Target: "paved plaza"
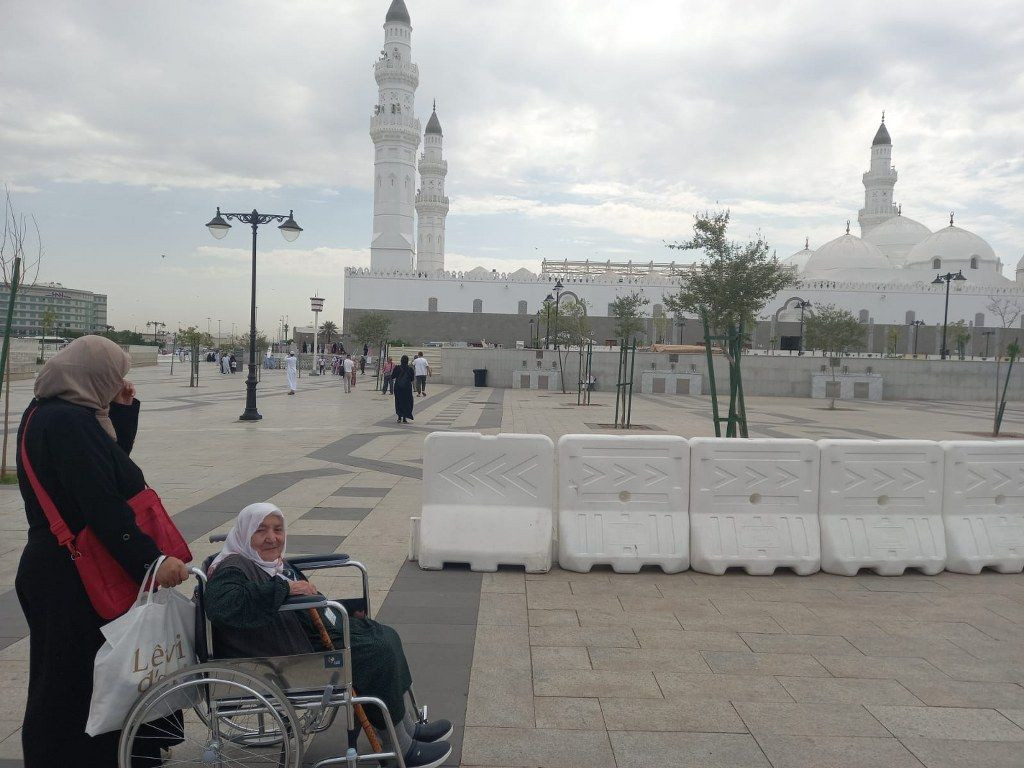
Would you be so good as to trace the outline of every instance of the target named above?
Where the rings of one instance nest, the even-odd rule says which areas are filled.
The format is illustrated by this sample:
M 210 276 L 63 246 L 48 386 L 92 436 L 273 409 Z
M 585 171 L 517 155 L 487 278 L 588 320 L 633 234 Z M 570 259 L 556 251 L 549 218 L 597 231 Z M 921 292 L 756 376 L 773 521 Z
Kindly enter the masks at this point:
M 598 391 L 591 407 L 576 407 L 576 396 L 523 390 L 476 389 L 430 384 L 428 397 L 416 399 L 415 423 L 396 425 L 391 400 L 372 390 L 369 375 L 348 395 L 337 377 L 301 378 L 297 397 L 289 397 L 280 371 L 262 371 L 259 424 L 237 422 L 244 405 L 244 375 L 223 376 L 204 362 L 200 389 L 189 389 L 186 367 L 163 364 L 132 372 L 144 407 L 134 456 L 201 559 L 220 548 L 207 542 L 208 534 L 226 531 L 238 510 L 252 501 L 274 501 L 289 517 L 289 548 L 292 553 L 344 551 L 369 566 L 376 617 L 399 628 L 422 697 L 434 715 L 457 722 L 452 765 L 617 768 L 663 765 L 708 768 L 1019 768 L 1024 762 L 1024 575 L 840 576 L 662 574 L 658 569 L 625 576 L 601 568 L 585 575 L 559 570 L 533 576 L 513 568 L 486 575 L 457 569 L 426 573 L 407 561 L 409 517 L 419 513 L 423 439 L 435 430 L 560 434 L 592 432 L 614 418 L 612 394 Z M 973 439 L 991 426 L 991 403 L 859 402 L 831 412 L 822 400 L 747 398 L 750 433 L 760 437 Z M 0 568 L 0 768 L 20 766 L 20 728 L 27 678 L 28 639 L 13 585 L 26 528 L 20 495 L 15 486 L 0 488 L 0 525 L 4 533 Z M 632 420 L 657 434 L 712 435 L 708 398 L 636 395 Z M 323 592 L 338 595 L 355 589 L 352 579 L 328 575 L 313 579 Z M 12 385 L 12 430 L 31 395 L 31 381 Z M 1009 405 L 1004 429 L 1024 433 L 1024 405 Z

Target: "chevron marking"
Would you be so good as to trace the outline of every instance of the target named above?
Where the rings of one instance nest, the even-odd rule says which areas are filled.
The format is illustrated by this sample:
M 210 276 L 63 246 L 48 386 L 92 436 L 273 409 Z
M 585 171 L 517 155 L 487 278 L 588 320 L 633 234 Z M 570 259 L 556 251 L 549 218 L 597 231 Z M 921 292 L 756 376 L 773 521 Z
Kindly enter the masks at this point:
M 985 484 L 987 478 L 982 474 L 969 467 L 967 468 L 968 482 L 965 492 L 970 493 L 974 491 Z
M 1004 472 L 999 470 L 998 468 L 993 467 L 992 472 L 999 480 L 993 484 L 992 490 L 998 490 L 1012 481 L 1012 477 Z
M 479 488 L 485 488 L 498 495 L 506 496 L 510 485 L 533 497 L 537 496 L 537 486 L 525 476 L 538 466 L 536 457 L 529 457 L 510 467 L 506 453 L 490 459 L 479 460 L 473 453 L 459 459 L 440 471 L 438 475 L 468 495 L 473 495 Z
M 777 467 L 778 477 L 777 488 L 781 489 L 793 484 L 794 483 L 799 481 L 799 476 L 780 466 L 781 467 Z
M 647 475 L 645 479 L 645 484 L 649 486 L 655 485 L 663 480 L 669 479 L 668 473 L 667 473 L 652 465 L 646 464 L 643 469 Z
M 716 483 L 713 490 L 719 490 L 730 484 L 733 481 L 738 479 L 736 475 L 732 473 L 720 466 L 717 465 L 713 467 L 716 474 Z
M 750 466 L 744 468 L 747 476 L 747 488 L 753 487 L 769 479 L 768 476 Z
M 881 490 L 891 483 L 895 481 L 894 477 L 886 472 L 876 467 L 877 468 L 873 468 L 874 476 L 874 487 L 876 491 Z
M 846 484 L 843 490 L 847 491 L 851 490 L 862 483 L 868 481 L 866 477 L 854 471 L 848 467 L 845 467 L 846 479 Z
M 617 463 L 612 465 L 616 473 L 613 483 L 614 486 L 618 486 L 626 484 L 638 478 L 638 476 L 636 472 L 620 464 Z
M 903 491 L 910 490 L 919 485 L 923 484 L 924 480 L 923 476 L 919 475 L 908 468 L 903 468 L 902 471 L 903 477 L 906 482 L 903 488 Z
M 603 472 L 591 465 L 586 463 L 582 463 L 581 467 L 586 476 L 580 481 L 580 486 L 583 487 L 599 482 L 603 476 Z

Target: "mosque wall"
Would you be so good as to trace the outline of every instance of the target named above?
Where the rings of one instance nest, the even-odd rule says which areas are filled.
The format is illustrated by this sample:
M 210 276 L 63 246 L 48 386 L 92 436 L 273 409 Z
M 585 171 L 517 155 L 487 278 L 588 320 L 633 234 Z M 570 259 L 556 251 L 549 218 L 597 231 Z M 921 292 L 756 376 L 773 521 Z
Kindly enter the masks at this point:
M 843 359 L 850 373 L 875 373 L 883 376 L 883 400 L 941 400 L 985 402 L 993 399 L 995 371 L 994 363 L 977 361 L 956 362 L 870 358 Z M 575 395 L 579 370 L 578 356 L 575 352 L 565 353 L 561 364 L 555 351 L 499 349 L 446 349 L 441 350 L 442 363 L 438 383 L 473 386 L 473 369 L 485 368 L 488 372 L 488 387 L 512 388 L 514 371 L 539 369 L 557 371 L 557 365 L 564 364 L 567 389 Z M 822 357 L 778 355 L 749 355 L 743 361 L 745 396 L 811 397 L 811 376 L 821 371 L 828 361 Z M 702 373 L 703 392 L 708 392 L 707 360 L 705 355 L 678 355 L 674 361 L 669 355 L 637 352 L 634 373 L 635 392 L 639 393 L 641 371 L 654 369 L 664 371 L 673 370 Z M 593 370 L 599 384 L 594 403 L 610 403 L 617 375 L 619 352 L 594 350 Z M 1024 401 L 1024 379 L 1014 376 L 1007 394 L 1008 401 Z M 727 362 L 719 356 L 715 356 L 715 375 L 721 392 L 728 379 Z M 709 402 L 707 396 L 657 395 L 661 399 L 678 397 L 689 402 Z M 990 423 L 979 423 L 979 431 L 990 428 Z M 884 433 L 884 424 L 878 427 Z
M 463 339 L 482 336 L 473 329 L 493 326 L 499 329 L 521 317 L 524 328 L 552 291 L 556 276 L 544 275 L 525 278 L 496 273 L 475 274 L 446 272 L 433 274 L 409 272 L 383 274 L 354 269 L 346 270 L 344 310 L 401 310 L 424 315 L 408 318 L 416 324 L 417 336 Z M 918 319 L 929 325 L 942 324 L 945 305 L 945 287 L 928 284 L 876 284 L 807 280 L 777 296 L 766 308 L 761 319 L 769 320 L 791 297 L 809 301 L 814 305 L 835 304 L 877 325 L 906 325 Z M 648 314 L 663 303 L 663 297 L 675 289 L 668 278 L 645 276 L 611 280 L 591 278 L 561 278 L 566 290 L 586 300 L 591 319 L 608 318 L 608 308 L 616 297 L 639 291 L 649 299 Z M 949 305 L 949 321 L 994 326 L 999 322 L 988 308 L 994 297 L 1024 303 L 1024 290 L 1015 285 L 994 287 L 974 285 L 969 281 L 951 286 Z M 783 319 L 798 321 L 798 313 L 789 313 Z M 467 315 L 460 320 L 443 315 Z

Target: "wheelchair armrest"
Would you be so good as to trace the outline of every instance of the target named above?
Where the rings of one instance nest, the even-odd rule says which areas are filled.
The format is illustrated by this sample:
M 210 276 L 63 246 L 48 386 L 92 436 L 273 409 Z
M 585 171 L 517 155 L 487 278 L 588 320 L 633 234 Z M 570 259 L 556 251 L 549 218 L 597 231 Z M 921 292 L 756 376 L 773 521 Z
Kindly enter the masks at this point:
M 281 612 L 305 610 L 312 608 L 321 609 L 326 607 L 330 601 L 325 597 L 321 595 L 303 595 L 288 597 L 278 610 Z
M 208 539 L 210 543 L 220 543 L 225 542 L 227 538 L 227 533 L 223 534 L 211 534 Z
M 288 564 L 302 571 L 323 569 L 343 566 L 350 561 L 350 557 L 345 554 L 328 554 L 326 555 L 312 555 L 308 556 L 286 557 Z

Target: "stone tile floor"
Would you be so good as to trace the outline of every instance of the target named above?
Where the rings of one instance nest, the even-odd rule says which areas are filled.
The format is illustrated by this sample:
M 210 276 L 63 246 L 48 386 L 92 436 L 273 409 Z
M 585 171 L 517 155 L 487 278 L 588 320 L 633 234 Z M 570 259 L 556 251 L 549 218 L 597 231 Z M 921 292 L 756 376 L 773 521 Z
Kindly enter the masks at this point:
M 513 569 L 482 575 L 463 571 L 423 572 L 406 562 L 408 517 L 418 511 L 423 437 L 434 429 L 537 432 L 556 437 L 611 420 L 613 396 L 598 391 L 590 408 L 575 408 L 575 395 L 432 385 L 430 397 L 416 399 L 417 420 L 404 427 L 393 422 L 391 402 L 363 382 L 347 396 L 336 377 L 302 378 L 298 397 L 286 397 L 281 372 L 263 371 L 258 425 L 236 422 L 244 403 L 244 376 L 222 376 L 205 364 L 200 389 L 189 389 L 184 371 L 161 366 L 133 372 L 145 407 L 135 457 L 190 540 L 197 560 L 217 551 L 206 536 L 226 530 L 235 512 L 250 501 L 273 500 L 290 516 L 293 551 L 345 551 L 369 565 L 373 603 L 405 636 L 422 700 L 460 724 L 454 765 L 477 766 L 810 766 L 1020 767 L 1024 754 L 1024 577 L 993 574 L 883 577 L 702 575 L 698 573 L 621 575 L 604 570 L 527 575 Z M 818 400 L 749 398 L 748 407 L 752 436 L 962 439 L 984 431 L 991 420 L 990 405 L 951 402 L 859 403 L 831 413 Z M 26 530 L 19 493 L 8 486 L 0 497 L 0 768 L 19 766 L 28 641 L 12 586 Z M 712 434 L 706 397 L 636 396 L 632 421 L 686 436 Z M 352 577 L 326 575 L 314 579 L 324 592 L 348 595 L 356 585 Z M 31 394 L 30 382 L 12 385 L 12 430 Z M 1024 406 L 1008 408 L 1006 430 L 1024 432 Z

